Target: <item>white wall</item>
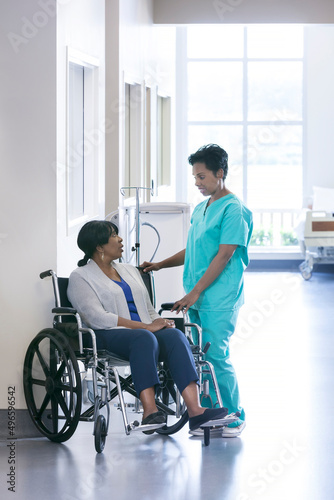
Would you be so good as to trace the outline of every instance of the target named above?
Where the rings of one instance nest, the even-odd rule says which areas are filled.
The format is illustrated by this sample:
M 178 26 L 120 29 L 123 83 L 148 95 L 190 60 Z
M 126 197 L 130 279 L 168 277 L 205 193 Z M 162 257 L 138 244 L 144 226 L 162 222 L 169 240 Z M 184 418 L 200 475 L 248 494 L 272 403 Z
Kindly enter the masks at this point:
M 67 128 L 66 124 L 67 114 L 67 53 L 68 49 L 74 50 L 98 62 L 98 93 L 96 105 L 96 126 L 86 134 L 87 148 L 96 150 L 96 161 L 95 169 L 96 181 L 99 186 L 97 205 L 94 213 L 89 214 L 91 218 L 104 218 L 104 180 L 105 158 L 105 34 L 105 0 L 68 0 L 59 10 L 57 20 L 57 274 L 66 277 L 76 266 L 77 261 L 82 257 L 82 253 L 77 247 L 76 240 L 78 231 L 83 222 L 76 227 L 69 230 L 67 223 L 67 169 L 66 165 L 67 145 Z
M 16 0 L 12 2 L 1 2 L 0 9 L 1 42 L 0 47 L 1 74 L 0 83 L 0 125 L 1 139 L 0 146 L 1 168 L 0 201 L 0 242 L 1 264 L 0 299 L 0 327 L 2 358 L 0 369 L 1 376 L 0 409 L 7 406 L 7 387 L 16 386 L 16 409 L 25 408 L 22 384 L 23 361 L 28 344 L 40 330 L 52 324 L 51 308 L 53 304 L 53 294 L 50 280 L 39 280 L 39 272 L 52 268 L 60 274 L 75 267 L 77 261 L 75 235 L 68 237 L 66 233 L 66 197 L 64 172 L 58 165 L 64 165 L 66 150 L 66 45 L 101 59 L 99 112 L 102 123 L 104 115 L 104 0 L 63 0 L 58 3 L 58 17 L 53 3 L 45 0 Z M 104 192 L 103 175 L 101 175 L 100 212 L 104 214 Z M 104 142 L 100 144 L 99 171 L 104 170 Z
M 334 2 L 329 0 L 220 0 L 154 0 L 154 22 L 163 24 L 218 23 L 328 23 L 334 22 Z
M 305 156 L 305 176 L 304 183 L 305 199 L 304 203 L 306 207 L 312 200 L 312 187 L 317 186 L 334 188 L 333 132 L 334 128 L 334 101 L 333 97 L 334 81 L 334 65 L 333 61 L 334 47 L 334 26 L 326 25 L 322 26 L 308 26 L 305 31 L 306 73 L 306 88 L 305 105 L 306 119 Z
M 120 171 L 119 167 L 120 161 L 120 135 L 119 120 L 120 100 L 120 49 L 119 45 L 120 27 L 120 0 L 106 0 L 106 14 L 105 18 L 106 28 L 106 44 L 105 48 L 106 52 L 106 65 L 105 69 L 106 73 L 106 98 L 105 117 L 108 124 L 108 132 L 106 135 L 105 156 L 105 208 L 106 214 L 118 209 L 119 188 L 120 180 L 119 182 Z
M 16 409 L 25 407 L 22 385 L 23 359 L 29 342 L 41 329 L 50 323 L 51 290 L 47 284 L 39 279 L 39 272 L 56 266 L 56 174 L 52 166 L 56 156 L 56 18 L 42 10 L 37 0 L 17 0 L 10 2 L 0 2 L 1 43 L 0 48 L 1 75 L 0 82 L 0 144 L 1 172 L 0 195 L 0 258 L 1 266 L 0 277 L 0 317 L 1 355 L 0 374 L 1 385 L 0 398 L 0 408 L 7 407 L 7 387 L 16 386 Z

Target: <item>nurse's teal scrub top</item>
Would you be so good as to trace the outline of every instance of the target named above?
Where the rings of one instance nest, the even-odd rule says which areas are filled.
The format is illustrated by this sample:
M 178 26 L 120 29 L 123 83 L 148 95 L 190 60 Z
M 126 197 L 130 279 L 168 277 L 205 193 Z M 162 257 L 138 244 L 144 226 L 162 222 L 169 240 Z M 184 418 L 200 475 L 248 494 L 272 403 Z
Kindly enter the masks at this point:
M 249 262 L 247 249 L 250 241 L 253 227 L 252 213 L 235 194 L 229 194 L 217 200 L 207 207 L 207 200 L 196 206 L 193 212 L 187 242 L 184 266 L 183 283 L 186 293 L 190 292 L 203 275 L 218 252 L 220 244 L 238 245 L 232 257 L 218 278 L 202 292 L 199 298 L 191 308 L 205 310 L 234 310 L 240 308 L 244 302 L 243 283 L 243 273 Z

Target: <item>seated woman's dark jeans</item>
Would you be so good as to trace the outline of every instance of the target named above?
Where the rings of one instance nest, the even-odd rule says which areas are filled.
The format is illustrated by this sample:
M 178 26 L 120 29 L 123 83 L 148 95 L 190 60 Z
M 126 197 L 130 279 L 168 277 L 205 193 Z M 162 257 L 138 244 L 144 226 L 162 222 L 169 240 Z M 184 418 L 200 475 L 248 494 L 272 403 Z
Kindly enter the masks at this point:
M 157 363 L 162 361 L 166 362 L 175 383 L 181 393 L 193 381 L 198 382 L 198 377 L 192 353 L 188 341 L 183 332 L 175 328 L 163 329 L 153 333 L 144 329 L 137 329 L 115 328 L 107 330 L 95 330 L 98 351 L 99 350 L 106 350 L 129 361 L 134 384 L 138 397 L 142 390 L 152 387 L 158 386 L 160 383 L 157 372 Z M 85 334 L 85 347 L 92 347 L 90 336 Z

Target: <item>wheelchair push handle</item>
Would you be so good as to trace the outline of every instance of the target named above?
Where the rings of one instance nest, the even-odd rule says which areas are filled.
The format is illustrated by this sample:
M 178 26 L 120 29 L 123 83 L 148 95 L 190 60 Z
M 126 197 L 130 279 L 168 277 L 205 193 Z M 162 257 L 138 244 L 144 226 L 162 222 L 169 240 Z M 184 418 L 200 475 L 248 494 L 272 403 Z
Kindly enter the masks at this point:
M 171 310 L 174 305 L 174 302 L 169 302 L 171 303 L 162 303 L 161 306 L 160 311 L 162 311 Z
M 39 275 L 41 279 L 43 279 L 47 277 L 49 277 L 53 275 L 53 270 L 50 269 L 50 270 L 45 271 L 41 273 L 39 274 L 41 275 Z

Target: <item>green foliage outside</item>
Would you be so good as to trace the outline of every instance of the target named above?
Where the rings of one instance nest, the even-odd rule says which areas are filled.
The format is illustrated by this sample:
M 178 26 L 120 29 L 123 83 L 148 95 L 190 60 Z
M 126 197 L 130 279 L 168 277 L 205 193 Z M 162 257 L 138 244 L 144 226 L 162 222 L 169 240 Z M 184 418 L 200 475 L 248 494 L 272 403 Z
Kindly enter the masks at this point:
M 271 246 L 273 242 L 273 233 L 271 228 L 269 229 L 262 228 L 258 229 L 254 229 L 252 235 L 251 242 L 250 240 L 250 245 L 257 246 Z
M 296 237 L 296 236 L 293 231 L 285 231 L 281 230 L 281 239 L 282 245 L 287 246 L 294 246 L 298 245 L 298 240 Z
M 253 232 L 250 244 L 252 246 L 273 246 L 273 228 L 265 228 L 263 227 L 259 229 L 254 229 Z M 285 231 L 281 230 L 280 235 L 281 233 L 281 246 L 294 246 L 298 245 L 298 240 L 295 235 L 293 231 Z

